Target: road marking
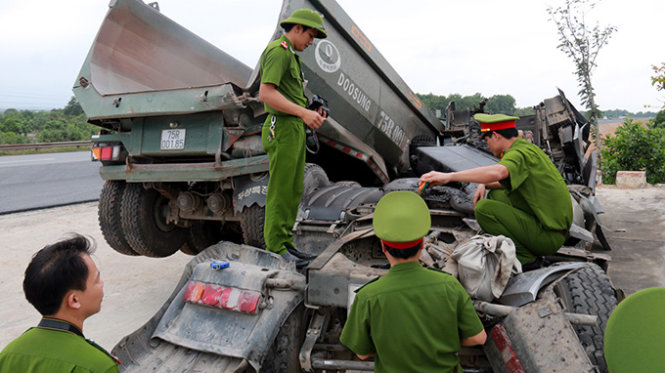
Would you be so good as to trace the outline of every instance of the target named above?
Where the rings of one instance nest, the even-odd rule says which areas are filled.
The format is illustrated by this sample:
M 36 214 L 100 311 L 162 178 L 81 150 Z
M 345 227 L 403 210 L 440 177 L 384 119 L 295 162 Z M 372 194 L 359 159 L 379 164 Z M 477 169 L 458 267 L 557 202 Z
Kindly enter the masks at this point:
M 7 164 L 13 164 L 30 163 L 46 161 L 51 161 L 56 159 L 54 158 L 39 158 L 35 159 L 26 160 L 10 161 L 0 161 L 0 165 Z
M 37 159 L 22 160 L 12 161 L 0 161 L 0 168 L 7 167 L 14 167 L 29 164 L 33 165 L 37 163 L 38 164 L 52 164 L 67 163 L 90 162 L 87 160 L 57 160 L 57 158 L 39 158 Z

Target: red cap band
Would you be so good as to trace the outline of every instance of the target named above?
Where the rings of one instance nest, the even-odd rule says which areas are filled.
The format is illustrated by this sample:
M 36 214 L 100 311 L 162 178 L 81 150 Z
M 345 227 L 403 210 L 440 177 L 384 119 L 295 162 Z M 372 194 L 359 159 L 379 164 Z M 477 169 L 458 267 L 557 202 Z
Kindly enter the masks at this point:
M 516 121 L 514 120 L 508 120 L 510 121 L 506 121 L 491 123 L 482 123 L 481 121 L 481 132 L 495 131 L 498 130 L 512 128 L 516 128 Z
M 420 239 L 414 241 L 406 242 L 391 242 L 383 240 L 381 240 L 382 243 L 387 246 L 394 249 L 406 249 L 411 248 L 417 245 L 422 243 L 424 238 L 420 238 Z

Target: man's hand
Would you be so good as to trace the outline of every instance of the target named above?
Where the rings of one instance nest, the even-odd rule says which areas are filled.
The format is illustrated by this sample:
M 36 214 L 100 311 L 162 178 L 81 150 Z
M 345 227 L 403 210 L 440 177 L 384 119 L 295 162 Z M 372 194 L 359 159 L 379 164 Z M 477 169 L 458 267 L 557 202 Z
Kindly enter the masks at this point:
M 479 184 L 474 194 L 473 202 L 474 206 L 475 207 L 478 201 L 485 198 L 486 186 L 483 184 Z
M 325 119 L 319 112 L 307 109 L 295 104 L 287 99 L 276 89 L 275 85 L 268 83 L 261 83 L 259 91 L 259 96 L 260 100 L 275 109 L 284 113 L 300 117 L 307 126 L 313 129 L 318 129 L 322 124 Z
M 305 109 L 302 114 L 301 117 L 304 123 L 309 127 L 314 130 L 318 129 L 326 118 L 316 111 Z
M 355 354 L 357 355 L 359 359 L 364 360 L 365 360 L 376 355 L 375 354 L 373 351 L 372 353 L 365 355 Z
M 438 185 L 444 185 L 449 183 L 454 180 L 452 180 L 452 173 L 445 173 L 434 171 L 432 171 L 422 175 L 419 180 L 419 185 L 429 182 L 431 186 Z

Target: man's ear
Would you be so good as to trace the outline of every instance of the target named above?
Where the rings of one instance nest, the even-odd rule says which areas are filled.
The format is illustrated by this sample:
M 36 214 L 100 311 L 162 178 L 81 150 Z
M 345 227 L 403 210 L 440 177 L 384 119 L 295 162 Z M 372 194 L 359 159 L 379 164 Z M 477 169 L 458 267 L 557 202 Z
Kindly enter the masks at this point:
M 72 290 L 67 293 L 64 300 L 64 304 L 69 308 L 74 309 L 80 309 L 81 305 L 77 292 Z

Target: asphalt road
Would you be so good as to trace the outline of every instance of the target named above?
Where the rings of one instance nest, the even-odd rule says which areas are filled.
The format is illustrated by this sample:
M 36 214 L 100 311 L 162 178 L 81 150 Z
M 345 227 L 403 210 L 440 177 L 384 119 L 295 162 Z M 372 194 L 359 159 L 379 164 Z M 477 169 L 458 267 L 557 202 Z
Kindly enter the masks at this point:
M 50 207 L 97 200 L 104 182 L 99 175 L 100 162 L 92 162 L 88 151 L 78 152 L 56 153 L 4 156 L 0 156 L 0 214 Z

